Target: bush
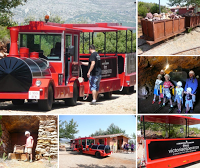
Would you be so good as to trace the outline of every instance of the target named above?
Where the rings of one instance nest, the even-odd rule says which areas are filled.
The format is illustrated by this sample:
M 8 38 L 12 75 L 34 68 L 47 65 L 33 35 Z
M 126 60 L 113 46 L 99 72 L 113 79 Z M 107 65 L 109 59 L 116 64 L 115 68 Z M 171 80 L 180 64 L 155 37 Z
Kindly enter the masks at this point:
M 157 13 L 159 13 L 159 5 L 158 4 L 154 4 L 151 8 L 150 11 L 152 14 Z
M 141 16 L 145 17 L 148 12 L 148 9 L 144 6 L 140 6 L 142 7 L 138 8 L 138 15 Z
M 9 31 L 7 28 L 8 27 L 2 26 L 0 26 L 0 41 L 4 42 L 5 43 L 9 40 L 10 36 Z

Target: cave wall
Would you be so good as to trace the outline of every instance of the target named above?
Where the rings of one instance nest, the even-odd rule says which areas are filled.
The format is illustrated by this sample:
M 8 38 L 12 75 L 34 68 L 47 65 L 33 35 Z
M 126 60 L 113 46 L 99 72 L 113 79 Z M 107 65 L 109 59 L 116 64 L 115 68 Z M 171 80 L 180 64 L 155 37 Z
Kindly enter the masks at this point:
M 8 132 L 4 124 L 4 122 L 3 124 L 1 120 L 0 123 L 2 131 L 2 135 L 0 139 L 0 143 L 2 141 L 3 143 L 0 147 L 0 157 L 2 157 L 4 152 L 7 154 L 12 150 L 11 143 L 10 133 Z

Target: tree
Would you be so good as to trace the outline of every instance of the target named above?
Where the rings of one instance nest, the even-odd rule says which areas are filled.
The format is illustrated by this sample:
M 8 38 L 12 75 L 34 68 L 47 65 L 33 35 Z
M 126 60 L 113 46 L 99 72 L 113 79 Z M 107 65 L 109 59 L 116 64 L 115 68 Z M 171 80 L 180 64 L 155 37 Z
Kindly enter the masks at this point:
M 145 122 L 145 130 L 158 131 L 160 131 L 161 132 L 163 137 L 164 137 L 168 134 L 169 130 L 169 124 L 161 123 Z M 181 137 L 185 137 L 185 132 L 186 132 L 185 128 L 186 127 L 182 125 L 178 125 L 170 124 L 170 137 L 172 138 Z M 137 125 L 138 130 L 140 130 L 142 126 L 143 128 L 143 124 L 144 123 L 140 122 L 140 116 L 138 116 L 138 120 Z M 184 133 L 181 133 L 180 129 L 183 128 L 184 132 Z M 192 117 L 191 115 L 187 115 L 188 117 Z M 192 130 L 191 127 L 190 130 Z
M 61 121 L 60 119 L 59 124 L 59 138 L 65 138 L 74 139 L 75 137 L 74 135 L 78 133 L 80 131 L 78 130 L 77 129 L 78 125 L 76 121 L 75 123 L 73 119 L 72 118 L 69 122 L 65 121 Z
M 94 133 L 89 136 L 97 136 L 102 135 L 115 134 L 122 133 L 126 136 L 129 136 L 127 135 L 126 134 L 125 130 L 123 130 L 117 126 L 113 123 L 106 129 L 108 130 L 105 131 L 100 129 Z
M 108 127 L 106 132 L 108 133 L 106 134 L 116 134 L 121 133 L 125 134 L 125 130 L 123 130 L 117 126 L 113 123 Z
M 198 7 L 200 4 L 200 0 L 188 0 L 190 1 L 182 0 L 169 0 L 169 1 L 168 5 L 171 6 L 191 6 L 189 5 L 195 6 L 195 13 L 199 12 L 198 11 Z
M 11 21 L 12 14 L 11 9 L 17 7 L 19 5 L 23 5 L 25 1 L 26 2 L 28 1 L 26 0 L 1 0 L 0 3 L 0 25 L 5 26 L 13 26 L 11 25 L 16 24 Z

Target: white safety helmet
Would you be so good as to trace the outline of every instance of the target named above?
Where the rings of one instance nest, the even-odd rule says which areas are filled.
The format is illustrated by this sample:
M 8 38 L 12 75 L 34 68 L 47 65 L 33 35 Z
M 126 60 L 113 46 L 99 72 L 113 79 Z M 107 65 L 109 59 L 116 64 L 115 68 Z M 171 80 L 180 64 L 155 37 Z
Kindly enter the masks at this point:
M 177 86 L 182 86 L 182 82 L 180 81 L 178 81 L 177 84 Z
M 163 77 L 168 77 L 169 81 L 170 79 L 170 78 L 169 74 L 167 74 Z
M 193 88 L 188 87 L 187 90 L 187 92 L 191 93 L 192 89 Z
M 162 78 L 162 75 L 160 74 L 158 74 L 157 78 L 160 78 L 158 77 Z
M 28 130 L 27 132 L 26 130 L 25 135 L 29 134 L 30 136 L 30 132 Z

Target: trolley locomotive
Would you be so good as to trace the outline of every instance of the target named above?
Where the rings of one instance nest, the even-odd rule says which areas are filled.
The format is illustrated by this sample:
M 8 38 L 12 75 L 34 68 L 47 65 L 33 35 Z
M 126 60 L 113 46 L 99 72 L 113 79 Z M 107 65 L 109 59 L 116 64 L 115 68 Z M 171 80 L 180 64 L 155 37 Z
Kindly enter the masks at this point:
M 7 57 L 0 60 L 0 100 L 12 100 L 14 105 L 22 105 L 27 100 L 37 100 L 40 109 L 46 111 L 52 109 L 53 100 L 64 100 L 66 105 L 76 105 L 78 97 L 83 97 L 87 94 L 91 94 L 87 77 L 83 77 L 86 73 L 79 63 L 80 59 L 79 48 L 80 34 L 86 32 L 104 32 L 104 33 L 112 31 L 116 32 L 120 29 L 114 26 L 109 28 L 109 24 L 61 24 L 38 21 L 30 21 L 29 25 L 9 27 L 10 31 L 11 41 L 9 53 Z M 101 60 L 103 77 L 100 83 L 99 93 L 102 93 L 110 97 L 112 92 L 120 89 L 122 81 L 118 72 L 118 57 L 114 54 L 110 55 L 105 53 Z M 132 85 L 135 81 L 132 76 L 131 78 L 128 76 L 126 80 Z M 132 55 L 129 55 L 129 61 L 133 60 Z M 128 65 L 131 74 L 132 72 L 131 65 Z
M 111 146 L 107 145 L 107 140 L 105 137 L 105 144 L 93 144 L 93 143 L 95 139 L 96 138 L 90 137 L 86 137 L 84 138 L 79 138 L 77 143 L 76 145 L 77 149 L 76 147 L 77 152 L 79 152 L 81 154 L 87 154 L 94 155 L 98 158 L 108 156 L 112 154 L 112 150 L 111 152 L 110 147 Z

